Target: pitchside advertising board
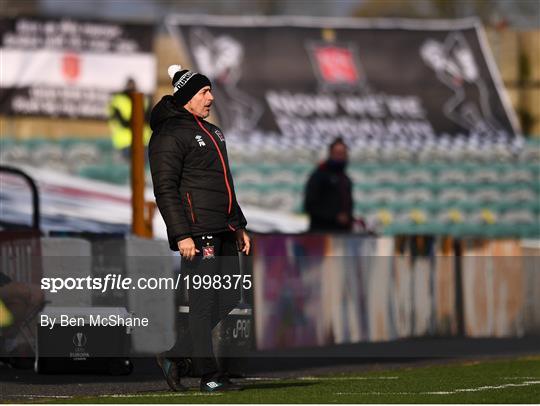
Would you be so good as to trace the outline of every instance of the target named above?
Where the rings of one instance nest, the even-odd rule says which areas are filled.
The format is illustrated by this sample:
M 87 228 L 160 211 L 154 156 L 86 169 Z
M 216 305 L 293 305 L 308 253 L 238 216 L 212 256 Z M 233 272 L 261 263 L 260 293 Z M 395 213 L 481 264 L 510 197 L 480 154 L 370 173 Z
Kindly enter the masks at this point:
M 192 67 L 212 79 L 219 122 L 229 132 L 243 134 L 256 132 L 281 134 L 292 137 L 363 136 L 422 136 L 486 134 L 514 135 L 517 130 L 515 116 L 509 104 L 486 42 L 483 30 L 477 20 L 435 21 L 230 17 L 199 17 L 171 16 L 167 21 L 168 28 L 190 54 Z
M 46 116 L 103 119 L 107 118 L 107 104 L 112 93 L 122 90 L 128 78 L 134 78 L 140 92 L 152 94 L 156 87 L 156 62 L 152 51 L 153 27 L 149 25 L 110 23 L 61 19 L 15 18 L 1 18 L 0 22 L 1 80 L 0 113 L 10 115 Z

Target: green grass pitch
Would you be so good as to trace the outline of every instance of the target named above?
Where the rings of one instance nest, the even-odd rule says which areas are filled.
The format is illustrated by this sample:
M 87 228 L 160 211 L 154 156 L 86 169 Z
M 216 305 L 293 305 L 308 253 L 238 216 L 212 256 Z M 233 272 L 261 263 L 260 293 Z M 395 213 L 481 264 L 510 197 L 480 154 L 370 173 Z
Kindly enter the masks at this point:
M 513 359 L 455 362 L 444 365 L 413 367 L 353 374 L 336 374 L 321 376 L 311 376 L 292 379 L 264 379 L 247 381 L 245 391 L 214 394 L 202 394 L 195 388 L 183 393 L 161 392 L 127 395 L 105 395 L 98 397 L 79 397 L 49 400 L 58 403 L 540 403 L 540 356 L 530 356 Z M 46 398 L 39 401 L 47 402 Z

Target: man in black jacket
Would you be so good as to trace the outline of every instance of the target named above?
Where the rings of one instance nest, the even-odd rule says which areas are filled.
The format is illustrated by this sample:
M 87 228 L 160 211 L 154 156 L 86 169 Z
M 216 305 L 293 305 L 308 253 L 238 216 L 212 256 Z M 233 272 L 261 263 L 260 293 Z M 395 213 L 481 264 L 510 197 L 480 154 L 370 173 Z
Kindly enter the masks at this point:
M 337 138 L 329 145 L 329 158 L 319 166 L 311 175 L 306 186 L 304 208 L 310 218 L 310 232 L 351 232 L 353 223 L 353 205 L 351 181 L 345 172 L 348 159 L 347 147 L 341 138 Z
M 171 350 L 158 356 L 158 362 L 171 389 L 178 391 L 187 389 L 180 383 L 180 377 L 185 373 L 186 357 L 192 357 L 197 370 L 201 373 L 201 390 L 207 392 L 240 389 L 218 371 L 212 347 L 212 330 L 235 307 L 239 300 L 238 285 L 228 283 L 240 274 L 238 255 L 238 249 L 248 256 L 250 249 L 250 239 L 245 231 L 247 222 L 237 202 L 228 162 L 225 139 L 219 128 L 204 120 L 209 114 L 213 99 L 210 80 L 205 76 L 173 65 L 168 68 L 174 90 L 173 95 L 164 96 L 153 109 L 150 122 L 153 132 L 149 146 L 150 165 L 156 201 L 166 225 L 170 248 L 181 253 L 184 282 L 188 277 L 189 313 L 189 331 L 183 332 Z M 210 279 L 214 282 L 209 289 L 196 282 Z

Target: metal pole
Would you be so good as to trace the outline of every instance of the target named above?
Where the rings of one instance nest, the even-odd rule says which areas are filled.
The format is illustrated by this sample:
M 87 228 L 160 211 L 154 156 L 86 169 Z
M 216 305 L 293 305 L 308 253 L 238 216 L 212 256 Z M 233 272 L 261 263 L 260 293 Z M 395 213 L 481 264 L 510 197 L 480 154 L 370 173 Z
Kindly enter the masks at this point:
M 142 237 L 148 237 L 148 231 L 145 225 L 145 212 L 144 189 L 145 185 L 144 158 L 143 132 L 144 126 L 144 103 L 143 94 L 138 92 L 131 93 L 132 104 L 131 127 L 132 132 L 131 153 L 131 162 L 132 210 L 132 234 Z
M 23 171 L 17 168 L 9 166 L 0 165 L 0 172 L 4 172 L 13 174 L 19 176 L 23 178 L 30 188 L 32 197 L 32 205 L 33 209 L 32 220 L 32 228 L 39 231 L 40 229 L 40 201 L 38 188 L 34 180 L 27 174 Z

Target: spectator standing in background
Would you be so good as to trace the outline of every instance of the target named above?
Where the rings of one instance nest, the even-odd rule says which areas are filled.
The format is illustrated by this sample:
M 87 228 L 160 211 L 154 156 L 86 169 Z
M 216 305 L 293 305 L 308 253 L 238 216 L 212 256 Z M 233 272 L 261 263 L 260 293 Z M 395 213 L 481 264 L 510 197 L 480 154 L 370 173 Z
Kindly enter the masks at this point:
M 336 138 L 329 146 L 329 158 L 320 164 L 310 176 L 305 189 L 304 209 L 310 218 L 310 225 L 309 232 L 352 232 L 353 216 L 352 182 L 345 172 L 348 161 L 348 153 L 347 146 L 341 138 Z
M 122 91 L 113 95 L 109 104 L 109 126 L 111 133 L 113 147 L 120 152 L 124 159 L 129 162 L 130 158 L 132 138 L 131 124 L 132 110 L 132 104 L 131 93 L 138 91 L 136 83 L 133 78 L 128 78 Z M 145 119 L 145 124 L 143 132 L 143 137 L 145 148 L 148 146 L 151 132 L 148 122 L 150 112 L 148 99 L 145 97 L 144 101 Z

